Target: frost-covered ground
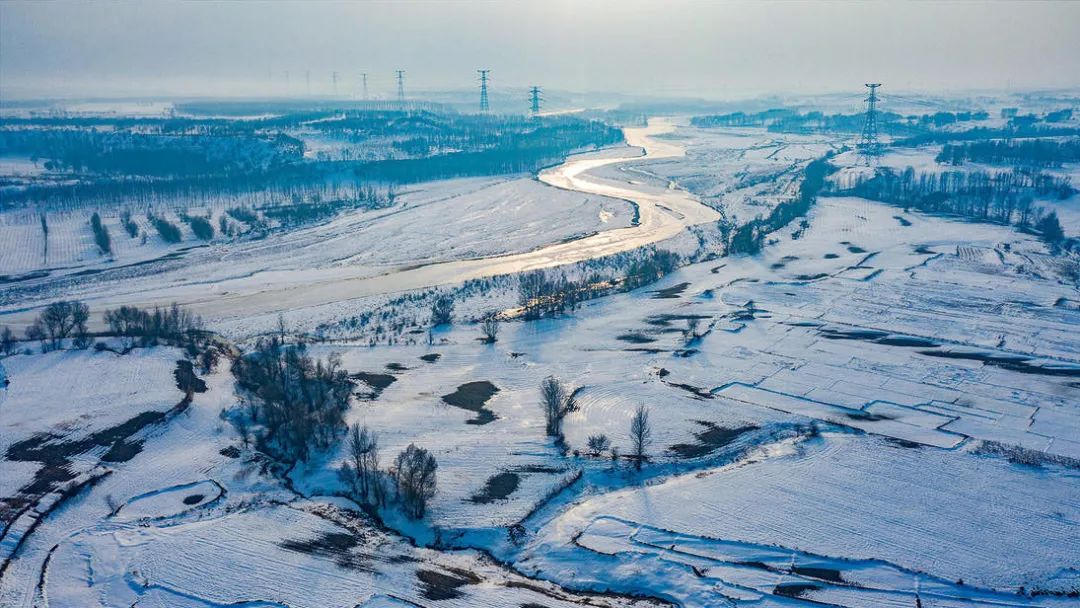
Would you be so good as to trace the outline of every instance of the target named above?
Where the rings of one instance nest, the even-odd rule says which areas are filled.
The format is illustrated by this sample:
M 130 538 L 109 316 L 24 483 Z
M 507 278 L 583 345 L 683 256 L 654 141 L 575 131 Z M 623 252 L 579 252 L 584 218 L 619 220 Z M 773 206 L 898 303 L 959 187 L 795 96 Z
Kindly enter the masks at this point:
M 120 222 L 121 208 L 100 211 L 113 243 L 113 256 L 104 256 L 95 244 L 89 221 L 92 210 L 49 212 L 48 249 L 37 214 L 16 211 L 0 213 L 0 233 L 7 244 L 0 252 L 0 274 L 15 275 L 42 270 L 52 270 L 52 276 L 35 284 L 43 290 L 60 288 L 51 284 L 88 269 L 108 273 L 128 284 L 147 275 L 159 276 L 164 271 L 195 266 L 205 269 L 210 277 L 222 279 L 269 270 L 360 265 L 374 268 L 464 259 L 522 251 L 599 231 L 628 226 L 634 213 L 625 201 L 552 190 L 531 179 L 470 178 L 420 184 L 400 193 L 393 208 L 370 211 L 349 211 L 326 223 L 302 229 L 277 232 L 262 240 L 231 242 L 219 239 L 208 243 L 198 240 L 172 210 L 156 212 L 181 228 L 183 241 L 173 245 L 164 242 L 142 212 L 131 215 L 144 237 L 129 238 Z M 130 266 L 135 263 L 151 261 L 176 251 L 183 261 L 172 264 L 158 263 Z M 215 229 L 225 208 L 210 208 L 210 217 Z M 205 214 L 206 208 L 187 209 L 190 214 Z
M 388 347 L 345 342 L 313 345 L 315 355 L 337 353 L 356 380 L 357 397 L 346 417 L 378 432 L 384 464 L 410 442 L 431 450 L 438 462 L 438 491 L 423 522 L 410 522 L 387 509 L 384 530 L 339 495 L 343 446 L 326 450 L 278 477 L 220 416 L 237 402 L 225 360 L 185 410 L 124 440 L 140 447 L 125 459 L 106 460 L 104 444 L 71 459 L 95 480 L 46 516 L 5 527 L 0 558 L 12 557 L 0 579 L 0 604 L 16 606 L 612 606 L 633 605 L 627 593 L 686 606 L 988 606 L 1070 606 L 1080 588 L 1080 305 L 1073 258 L 1049 255 L 1041 241 L 1008 228 L 918 214 L 857 198 L 820 198 L 808 216 L 809 228 L 783 228 L 760 255 L 726 257 L 685 267 L 649 287 L 588 302 L 563 317 L 503 323 L 496 344 L 480 343 L 474 312 L 515 306 L 512 294 L 480 295 L 459 301 L 456 324 Z M 51 432 L 60 443 L 102 433 L 145 411 L 168 412 L 182 396 L 171 377 L 178 351 L 157 347 L 122 355 L 92 351 L 18 355 L 3 359 L 12 386 L 0 390 L 0 448 Z M 354 242 L 352 224 L 345 220 L 292 245 L 263 241 L 268 258 L 295 269 L 327 259 L 320 247 L 364 258 L 385 251 Z M 609 166 L 590 175 L 656 196 L 708 167 L 687 153 L 634 176 Z M 729 167 L 717 152 L 718 172 L 767 171 L 770 153 L 783 171 L 824 153 L 829 141 L 752 146 Z M 603 432 L 625 456 L 630 418 L 640 405 L 648 406 L 653 426 L 646 467 L 587 454 L 587 437 Z M 545 436 L 537 386 L 551 374 L 578 390 L 565 423 L 566 448 Z M 42 466 L 7 456 L 0 464 L 3 498 L 16 498 Z M 309 323 L 331 320 L 341 311 L 330 304 L 301 310 Z M 718 191 L 709 204 L 740 217 L 730 193 Z M 675 248 L 689 238 L 685 231 L 660 243 Z M 787 172 L 779 180 L 768 196 L 783 197 Z M 525 534 L 511 542 L 507 529 L 520 522 Z M 424 213 L 446 213 L 450 207 L 430 204 Z M 206 273 L 229 265 L 207 259 Z M 339 306 L 378 306 L 373 298 Z M 443 398 L 464 394 L 465 408 Z

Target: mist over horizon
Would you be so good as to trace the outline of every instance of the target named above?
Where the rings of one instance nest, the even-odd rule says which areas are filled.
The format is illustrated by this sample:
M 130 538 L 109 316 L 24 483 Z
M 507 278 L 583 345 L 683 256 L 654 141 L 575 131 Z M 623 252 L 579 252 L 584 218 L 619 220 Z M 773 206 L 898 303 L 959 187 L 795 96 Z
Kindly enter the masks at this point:
M 1080 86 L 1075 57 L 1080 56 L 1080 39 L 1073 31 L 1080 20 L 1080 3 L 993 2 L 877 4 L 851 3 L 806 4 L 768 3 L 529 2 L 510 4 L 475 2 L 377 2 L 119 3 L 93 4 L 63 1 L 46 3 L 10 2 L 0 3 L 0 101 L 36 98 L 173 97 L 360 97 L 360 73 L 367 73 L 371 99 L 395 95 L 394 69 L 403 69 L 409 92 L 475 90 L 478 68 L 491 68 L 493 94 L 540 84 L 548 90 L 619 94 L 636 97 L 690 97 L 729 99 L 773 93 L 825 93 L 857 90 L 863 82 L 884 81 L 891 90 L 931 92 L 1065 90 Z

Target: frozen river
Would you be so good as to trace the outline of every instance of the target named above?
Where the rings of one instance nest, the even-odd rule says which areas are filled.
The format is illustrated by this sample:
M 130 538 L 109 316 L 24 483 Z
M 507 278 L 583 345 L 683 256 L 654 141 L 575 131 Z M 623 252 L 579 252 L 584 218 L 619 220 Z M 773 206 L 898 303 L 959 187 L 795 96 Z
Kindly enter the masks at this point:
M 168 285 L 157 281 L 140 281 L 85 298 L 95 312 L 124 305 L 151 306 L 176 302 L 211 320 L 246 315 L 264 315 L 364 297 L 454 283 L 484 277 L 552 267 L 610 255 L 668 239 L 689 226 L 716 221 L 721 216 L 686 191 L 672 187 L 666 189 L 608 181 L 589 175 L 589 171 L 608 165 L 641 160 L 631 147 L 624 156 L 573 159 L 540 173 L 538 180 L 553 187 L 626 200 L 637 206 L 638 220 L 634 225 L 602 231 L 574 240 L 547 245 L 530 251 L 490 257 L 387 268 L 356 265 L 258 271 L 225 279 Z M 647 159 L 681 157 L 685 150 L 674 143 L 657 140 L 653 136 L 673 131 L 674 127 L 668 120 L 654 119 L 645 127 L 624 129 L 627 144 L 644 149 Z M 5 322 L 21 325 L 29 321 L 35 310 L 5 315 Z

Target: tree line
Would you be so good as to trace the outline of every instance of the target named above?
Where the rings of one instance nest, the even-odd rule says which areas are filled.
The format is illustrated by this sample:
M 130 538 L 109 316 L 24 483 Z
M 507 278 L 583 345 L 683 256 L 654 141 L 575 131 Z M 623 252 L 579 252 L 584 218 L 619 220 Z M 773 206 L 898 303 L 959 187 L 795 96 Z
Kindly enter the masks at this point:
M 1080 139 L 1071 139 L 1060 141 L 1040 139 L 1024 140 L 996 140 L 978 141 L 956 144 L 945 144 L 936 158 L 936 162 L 954 165 L 961 165 L 966 162 L 975 162 L 991 164 L 1009 164 L 1028 167 L 1060 167 L 1065 163 L 1073 163 L 1080 162 Z
M 1065 239 L 1055 212 L 1046 213 L 1034 204 L 1034 196 L 1053 196 L 1060 199 L 1069 198 L 1075 191 L 1068 177 L 1061 177 L 1021 170 L 990 173 L 983 171 L 916 172 L 914 168 L 909 167 L 898 173 L 886 167 L 870 175 L 860 175 L 850 184 L 843 186 L 835 185 L 830 188 L 831 194 L 857 196 L 932 213 L 949 213 L 988 222 L 1014 225 L 1039 230 L 1050 245 L 1058 245 Z

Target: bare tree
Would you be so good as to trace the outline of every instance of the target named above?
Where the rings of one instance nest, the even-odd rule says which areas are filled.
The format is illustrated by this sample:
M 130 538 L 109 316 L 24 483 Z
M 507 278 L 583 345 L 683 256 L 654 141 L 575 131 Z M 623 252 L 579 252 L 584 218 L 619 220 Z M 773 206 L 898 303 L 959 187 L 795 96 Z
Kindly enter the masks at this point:
M 362 502 L 366 502 L 374 494 L 376 499 L 381 501 L 379 496 L 381 487 L 377 480 L 379 459 L 378 458 L 378 442 L 377 435 L 366 427 L 358 424 L 353 424 L 350 429 L 348 444 L 348 451 L 351 465 L 354 469 L 357 486 L 354 488 Z
M 5 326 L 0 332 L 0 354 L 5 355 L 11 355 L 17 348 L 17 343 L 15 339 L 14 333 L 10 328 Z
M 482 336 L 481 340 L 486 343 L 491 344 L 496 342 L 499 330 L 499 323 L 494 314 L 489 314 L 482 320 L 481 327 Z
M 86 336 L 86 323 L 89 317 L 89 310 L 87 304 L 77 301 L 59 301 L 48 305 L 34 322 L 32 326 L 27 329 L 27 339 L 47 341 L 47 344 L 43 344 L 43 350 L 54 350 L 61 347 L 63 340 L 73 335 L 81 339 Z
M 432 306 L 431 318 L 431 322 L 433 326 L 448 324 L 452 321 L 454 308 L 455 304 L 453 296 L 448 294 L 438 296 Z
M 542 381 L 540 388 L 542 405 L 544 409 L 546 428 L 547 436 L 561 437 L 563 419 L 568 410 L 570 395 L 565 386 L 555 376 L 549 376 Z
M 398 483 L 398 490 L 407 514 L 413 518 L 422 518 L 425 512 L 427 501 L 436 494 L 436 479 L 437 463 L 434 457 L 427 450 L 417 447 L 414 443 L 410 445 L 398 455 L 395 461 L 395 466 Z
M 587 440 L 587 446 L 591 455 L 598 456 L 610 447 L 610 441 L 606 435 L 602 434 L 590 435 Z
M 640 471 L 646 458 L 645 452 L 648 446 L 651 442 L 651 429 L 648 410 L 643 404 L 637 410 L 631 421 L 630 431 L 631 447 L 631 456 L 635 463 L 635 468 Z

